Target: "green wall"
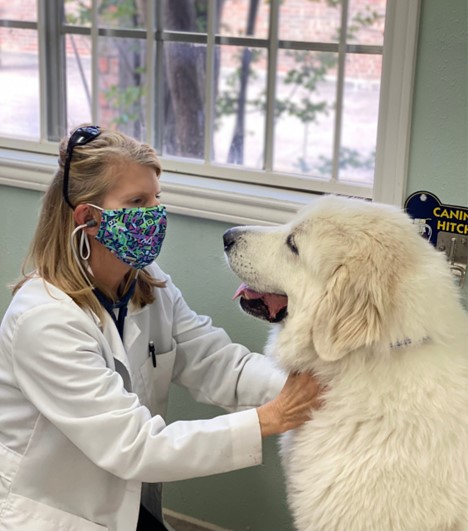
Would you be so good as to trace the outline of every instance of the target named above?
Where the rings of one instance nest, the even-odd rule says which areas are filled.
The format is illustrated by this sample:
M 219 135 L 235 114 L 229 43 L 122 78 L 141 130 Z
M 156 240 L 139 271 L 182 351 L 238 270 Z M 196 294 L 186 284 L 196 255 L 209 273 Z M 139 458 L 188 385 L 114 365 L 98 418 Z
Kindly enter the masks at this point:
M 432 191 L 445 203 L 468 205 L 467 70 L 467 4 L 466 0 L 422 0 L 420 36 L 414 97 L 412 142 L 410 148 L 408 194 L 421 189 Z M 164 269 L 170 272 L 191 306 L 198 312 L 211 315 L 216 325 L 224 327 L 233 340 L 245 343 L 253 350 L 261 350 L 266 338 L 267 327 L 241 313 L 231 298 L 238 283 L 224 263 L 221 236 L 229 224 L 173 215 L 169 218 L 168 235 L 159 260 Z M 168 484 L 165 489 L 166 507 L 238 531 L 289 531 L 292 527 L 286 506 L 282 474 L 275 439 L 266 441 L 264 466 L 212 477 Z M 40 194 L 32 191 L 0 186 L 0 316 L 8 304 L 9 294 L 5 285 L 16 277 L 35 225 L 40 201 Z M 197 405 L 182 390 L 174 389 L 171 396 L 170 417 L 188 419 L 212 416 L 220 412 L 216 408 Z
M 408 194 L 424 189 L 434 192 L 444 204 L 468 205 L 468 95 L 467 91 L 468 69 L 468 42 L 467 38 L 468 22 L 467 16 L 468 8 L 468 0 L 421 0 L 422 7 L 414 93 L 412 139 L 410 148 Z

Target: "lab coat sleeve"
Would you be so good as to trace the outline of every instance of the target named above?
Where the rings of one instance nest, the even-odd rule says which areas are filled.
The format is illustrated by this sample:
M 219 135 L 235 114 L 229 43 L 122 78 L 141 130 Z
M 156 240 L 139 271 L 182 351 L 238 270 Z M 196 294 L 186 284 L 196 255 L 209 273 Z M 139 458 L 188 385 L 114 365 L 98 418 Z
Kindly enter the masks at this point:
M 176 358 L 173 375 L 173 381 L 188 389 L 194 398 L 200 402 L 216 405 L 230 411 L 256 407 L 276 397 L 285 383 L 286 375 L 276 367 L 270 359 L 261 354 L 251 352 L 245 347 L 239 344 L 232 343 L 226 332 L 222 329 L 214 327 L 210 318 L 198 315 L 189 308 L 178 288 L 172 284 L 170 277 L 166 277 L 167 287 L 172 296 L 174 312 L 173 321 L 173 336 L 177 345 Z
M 151 417 L 149 410 L 140 404 L 137 396 L 125 390 L 120 376 L 106 365 L 102 355 L 101 334 L 96 325 L 70 300 L 40 306 L 26 312 L 19 318 L 12 339 L 12 364 L 17 383 L 25 396 L 38 410 L 95 464 L 119 477 L 148 482 L 162 482 L 214 474 L 259 464 L 261 460 L 261 436 L 256 410 L 228 414 L 208 420 L 176 422 L 167 426 L 160 416 Z

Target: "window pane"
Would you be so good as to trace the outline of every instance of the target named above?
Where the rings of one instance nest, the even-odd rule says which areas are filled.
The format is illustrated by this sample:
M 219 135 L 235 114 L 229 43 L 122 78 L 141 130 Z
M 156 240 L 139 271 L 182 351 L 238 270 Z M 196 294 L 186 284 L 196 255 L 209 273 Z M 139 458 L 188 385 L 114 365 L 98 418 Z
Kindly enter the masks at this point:
M 344 94 L 339 177 L 341 181 L 352 181 L 361 183 L 372 184 L 374 174 L 378 111 L 380 90 L 380 80 L 382 59 L 380 55 L 351 54 L 347 57 L 346 66 L 346 81 L 344 89 Z
M 20 29 L 0 28 L 1 57 L 0 80 L 0 134 L 25 137 L 39 140 L 40 132 L 40 113 L 38 61 L 37 44 L 37 31 Z
M 67 90 L 67 128 L 70 130 L 83 123 L 90 123 L 92 114 L 91 95 L 91 43 L 89 37 L 80 35 L 66 35 L 66 68 Z
M 333 53 L 280 51 L 278 65 L 275 130 L 274 169 L 287 172 L 307 174 L 315 178 L 331 178 L 331 167 L 335 113 L 336 87 L 336 76 L 335 69 L 337 61 L 337 55 Z
M 219 34 L 227 36 L 244 36 L 248 35 L 260 38 L 268 38 L 269 18 L 270 7 L 269 3 L 261 0 L 254 2 L 247 0 L 226 0 L 223 4 L 221 16 L 221 20 Z M 253 5 L 256 9 L 251 9 Z
M 383 45 L 383 38 L 386 4 L 386 0 L 350 0 L 348 19 L 348 28 L 347 41 L 352 44 Z
M 207 29 L 207 13 L 208 5 L 207 0 L 164 0 L 164 16 L 163 25 L 165 30 L 187 32 L 206 33 Z
M 206 46 L 182 43 L 166 43 L 164 50 L 165 54 L 165 98 L 164 141 L 163 154 L 194 158 L 204 158 L 204 93 L 206 65 Z
M 215 146 L 215 153 L 214 160 L 221 163 L 229 163 L 240 164 L 247 167 L 263 168 L 263 160 L 265 125 L 266 55 L 266 50 L 229 46 L 216 47 L 220 54 L 220 76 L 216 101 Z
M 146 44 L 145 40 L 107 37 L 99 38 L 99 91 L 100 121 L 105 126 L 115 127 L 124 132 L 140 139 L 145 138 L 147 124 L 145 115 L 146 107 L 145 93 L 146 81 L 145 71 L 146 59 L 145 50 Z
M 65 18 L 65 22 L 68 24 L 84 26 L 91 26 L 91 6 L 92 0 L 64 0 Z
M 339 41 L 339 33 L 341 25 L 341 1 L 318 0 L 314 1 L 308 0 L 283 0 L 281 3 L 280 14 L 280 25 L 279 38 L 282 40 L 291 40 L 329 43 Z
M 22 21 L 37 21 L 37 5 L 36 0 L 23 0 L 20 2 L 15 2 L 11 1 L 4 1 L 0 2 L 0 18 L 5 19 L 15 20 Z
M 122 1 L 108 0 L 100 0 L 98 11 L 99 17 L 99 24 L 101 27 L 112 28 L 145 28 L 146 12 L 146 2 L 142 2 L 131 0 Z

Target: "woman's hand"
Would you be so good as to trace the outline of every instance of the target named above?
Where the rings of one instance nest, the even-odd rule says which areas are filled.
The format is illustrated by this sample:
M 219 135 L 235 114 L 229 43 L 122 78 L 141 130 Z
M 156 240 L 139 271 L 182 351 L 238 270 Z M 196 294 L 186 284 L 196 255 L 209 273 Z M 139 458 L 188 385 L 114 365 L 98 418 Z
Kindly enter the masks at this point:
M 318 383 L 313 375 L 304 373 L 300 374 L 290 374 L 283 388 L 278 396 L 271 401 L 257 408 L 257 412 L 260 423 L 262 437 L 278 434 L 300 426 L 306 421 L 311 419 L 311 413 L 312 409 L 318 409 L 321 405 L 321 400 L 319 394 L 321 390 Z

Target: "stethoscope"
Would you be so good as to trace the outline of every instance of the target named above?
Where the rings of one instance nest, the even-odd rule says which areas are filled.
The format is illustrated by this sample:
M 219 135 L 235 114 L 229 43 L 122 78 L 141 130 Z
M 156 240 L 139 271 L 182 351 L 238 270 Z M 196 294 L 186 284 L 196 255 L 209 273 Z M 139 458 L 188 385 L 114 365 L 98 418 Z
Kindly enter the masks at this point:
M 128 310 L 128 304 L 135 291 L 137 279 L 135 278 L 132 282 L 126 294 L 124 294 L 122 298 L 115 302 L 109 299 L 102 291 L 95 287 L 93 288 L 93 292 L 96 297 L 109 314 L 114 322 L 121 338 L 123 341 L 123 335 L 125 320 Z M 116 317 L 114 310 L 118 310 L 118 316 Z

